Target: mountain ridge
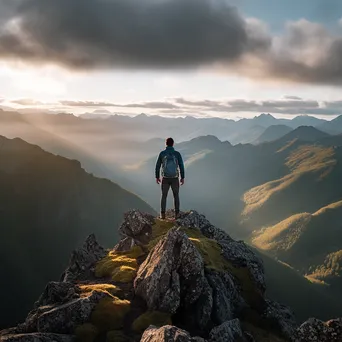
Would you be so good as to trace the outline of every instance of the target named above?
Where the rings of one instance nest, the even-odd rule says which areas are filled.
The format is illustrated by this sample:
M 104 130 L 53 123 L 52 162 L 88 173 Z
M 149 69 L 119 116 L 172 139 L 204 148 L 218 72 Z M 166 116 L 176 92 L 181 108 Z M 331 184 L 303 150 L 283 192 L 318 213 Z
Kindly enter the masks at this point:
M 138 197 L 106 179 L 97 178 L 85 171 L 81 166 L 80 162 L 49 153 L 37 146 L 29 144 L 19 138 L 11 139 L 0 137 L 0 227 L 0 241 L 1 271 L 14 281 L 10 288 L 2 282 L 0 286 L 0 299 L 4 311 L 0 312 L 0 325 L 18 320 L 31 303 L 47 280 L 56 276 L 64 267 L 68 256 L 74 247 L 83 241 L 85 237 L 95 230 L 102 244 L 118 235 L 111 227 L 120 223 L 122 213 L 133 207 L 138 207 L 154 214 L 153 209 Z M 13 309 L 13 297 L 21 301 L 20 307 Z M 21 288 L 24 280 L 27 287 Z
M 148 214 L 133 210 L 125 214 L 125 218 L 119 229 L 121 240 L 113 249 L 106 250 L 98 244 L 94 235 L 88 237 L 83 247 L 73 252 L 69 265 L 59 281 L 48 284 L 24 322 L 16 327 L 0 332 L 1 340 L 5 342 L 43 341 L 48 342 L 94 341 L 189 342 L 247 342 L 288 341 L 305 342 L 314 340 L 331 341 L 332 337 L 342 338 L 342 321 L 337 319 L 326 323 L 316 320 L 308 320 L 299 326 L 288 308 L 265 297 L 265 285 L 263 263 L 255 253 L 241 241 L 235 241 L 223 231 L 217 228 L 195 211 L 184 213 L 175 221 L 169 221 L 174 212 L 167 212 L 167 220 L 159 220 Z

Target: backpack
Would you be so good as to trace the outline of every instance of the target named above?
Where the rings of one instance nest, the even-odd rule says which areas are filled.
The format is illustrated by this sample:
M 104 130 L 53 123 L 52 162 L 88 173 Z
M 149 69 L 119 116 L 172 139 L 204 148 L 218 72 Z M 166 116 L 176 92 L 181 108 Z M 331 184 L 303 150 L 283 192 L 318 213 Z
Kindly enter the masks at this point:
M 179 176 L 178 173 L 178 160 L 176 157 L 174 152 L 169 152 L 163 157 L 162 162 L 162 171 L 163 177 L 170 178 L 176 178 Z

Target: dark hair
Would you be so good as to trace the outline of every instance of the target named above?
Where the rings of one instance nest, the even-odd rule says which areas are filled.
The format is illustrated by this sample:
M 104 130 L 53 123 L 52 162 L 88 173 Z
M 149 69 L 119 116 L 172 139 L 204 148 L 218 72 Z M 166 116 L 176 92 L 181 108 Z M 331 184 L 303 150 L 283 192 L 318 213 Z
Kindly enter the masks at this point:
M 168 147 L 172 147 L 174 144 L 174 140 L 171 138 L 167 138 L 166 140 L 166 144 Z

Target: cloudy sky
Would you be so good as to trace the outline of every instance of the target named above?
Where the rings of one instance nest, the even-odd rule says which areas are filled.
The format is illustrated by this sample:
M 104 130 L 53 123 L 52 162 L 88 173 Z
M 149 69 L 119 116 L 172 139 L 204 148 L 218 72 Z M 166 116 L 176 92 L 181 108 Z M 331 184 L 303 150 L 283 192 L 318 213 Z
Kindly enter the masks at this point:
M 265 112 L 280 116 L 307 114 L 332 118 L 342 113 L 342 0 L 57 0 L 0 0 L 0 104 L 4 107 L 27 108 L 33 107 L 78 113 L 108 110 L 117 113 L 146 113 L 168 115 L 214 116 L 236 118 L 255 115 Z

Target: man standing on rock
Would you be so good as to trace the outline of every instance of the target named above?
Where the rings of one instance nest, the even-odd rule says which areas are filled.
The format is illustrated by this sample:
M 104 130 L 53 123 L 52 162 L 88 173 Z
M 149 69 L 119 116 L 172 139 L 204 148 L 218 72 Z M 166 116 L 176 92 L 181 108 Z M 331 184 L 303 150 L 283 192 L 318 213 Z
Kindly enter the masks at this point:
M 166 140 L 166 149 L 160 153 L 156 163 L 155 171 L 155 175 L 157 184 L 161 184 L 162 195 L 161 200 L 161 213 L 160 218 L 165 220 L 166 204 L 167 196 L 171 186 L 174 198 L 175 218 L 177 219 L 179 214 L 180 209 L 179 190 L 180 184 L 184 186 L 185 173 L 184 169 L 184 165 L 182 157 L 180 153 L 173 148 L 174 141 L 171 137 Z M 162 168 L 162 181 L 160 178 L 160 168 Z M 179 179 L 179 173 L 180 175 L 180 182 Z

